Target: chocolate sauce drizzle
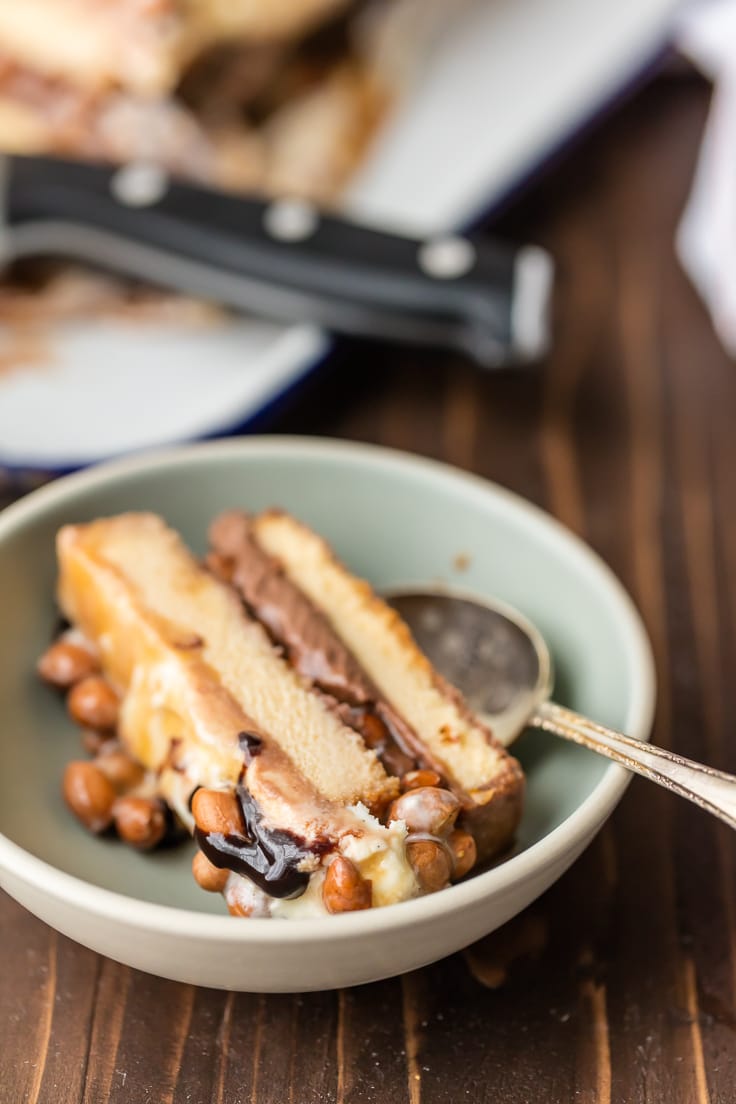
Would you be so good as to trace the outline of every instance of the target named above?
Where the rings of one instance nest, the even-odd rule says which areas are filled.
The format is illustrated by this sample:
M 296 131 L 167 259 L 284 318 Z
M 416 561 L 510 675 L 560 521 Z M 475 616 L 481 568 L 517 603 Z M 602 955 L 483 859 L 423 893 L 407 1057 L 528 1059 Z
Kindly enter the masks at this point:
M 301 896 L 307 888 L 309 873 L 299 870 L 298 866 L 311 852 L 302 839 L 284 830 L 271 829 L 263 825 L 261 813 L 246 786 L 239 784 L 236 792 L 243 816 L 244 835 L 213 833 L 205 834 L 199 829 L 195 829 L 195 836 L 200 848 L 213 865 L 221 869 L 229 869 L 248 878 L 270 896 L 281 899 Z M 256 740 L 260 751 L 260 739 L 249 733 L 243 733 L 241 739 Z M 254 754 L 253 747 L 247 747 L 250 754 Z
M 247 731 L 243 731 L 238 734 L 238 739 L 239 745 L 244 754 L 245 765 L 248 766 L 261 752 L 263 745 L 263 740 L 255 733 Z

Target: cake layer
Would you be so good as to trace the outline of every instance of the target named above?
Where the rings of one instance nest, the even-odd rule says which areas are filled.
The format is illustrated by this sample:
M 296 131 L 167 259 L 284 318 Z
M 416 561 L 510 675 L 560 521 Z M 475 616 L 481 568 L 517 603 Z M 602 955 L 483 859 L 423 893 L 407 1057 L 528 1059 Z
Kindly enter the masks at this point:
M 465 826 L 474 834 L 480 857 L 488 857 L 508 844 L 520 818 L 524 784 L 520 766 L 492 736 L 489 730 L 471 713 L 459 694 L 440 677 L 415 643 L 404 621 L 361 580 L 356 579 L 342 566 L 322 539 L 286 514 L 272 510 L 253 519 L 251 531 L 261 548 L 277 561 L 290 580 L 321 613 L 385 699 L 420 740 L 429 764 L 439 770 L 463 801 Z
M 58 543 L 60 567 L 59 597 L 62 611 L 99 645 L 106 674 L 118 690 L 125 691 L 154 676 L 159 690 L 169 676 L 194 687 L 200 679 L 211 685 L 221 684 L 217 697 L 231 709 L 233 702 L 280 745 L 307 781 L 326 799 L 348 805 L 360 800 L 370 807 L 383 807 L 396 793 L 396 782 L 387 776 L 373 752 L 316 697 L 305 691 L 296 673 L 277 655 L 261 625 L 246 616 L 236 596 L 197 564 L 176 534 L 154 515 L 131 514 L 61 530 Z M 134 753 L 148 766 L 159 766 L 167 749 L 156 741 L 155 730 L 140 731 L 132 724 L 128 736 L 135 742 Z M 224 767 L 223 756 L 231 758 L 242 726 L 234 728 L 225 747 L 219 735 L 211 749 Z M 154 641 L 158 654 L 154 663 L 147 653 Z
M 130 514 L 61 529 L 58 536 L 59 600 L 62 611 L 96 648 L 104 676 L 121 697 L 118 736 L 134 758 L 158 776 L 158 792 L 192 825 L 186 802 L 194 790 L 237 792 L 249 811 L 246 836 L 257 828 L 253 842 L 199 832 L 197 838 L 210 855 L 234 853 L 234 869 L 243 874 L 254 854 L 262 871 L 243 878 L 231 873 L 225 893 L 231 908 L 241 912 L 290 917 L 325 913 L 322 887 L 336 853 L 350 861 L 371 889 L 372 904 L 381 906 L 416 895 L 420 886 L 407 856 L 406 827 L 400 822 L 383 827 L 368 810 L 382 807 L 397 794 L 397 780 L 388 778 L 375 756 L 317 697 L 304 688 L 297 674 L 275 652 L 262 627 L 247 617 L 236 594 L 199 566 L 173 531 L 154 515 Z M 263 880 L 263 852 L 290 832 L 291 868 L 276 857 Z M 278 881 L 292 888 L 296 871 L 306 892 L 297 900 L 279 900 Z

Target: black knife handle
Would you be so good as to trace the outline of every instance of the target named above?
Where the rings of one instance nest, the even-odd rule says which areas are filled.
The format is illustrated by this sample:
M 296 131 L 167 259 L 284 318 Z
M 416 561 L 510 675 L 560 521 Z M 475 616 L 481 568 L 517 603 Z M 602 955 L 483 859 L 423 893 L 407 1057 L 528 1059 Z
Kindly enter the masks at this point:
M 4 158 L 4 258 L 33 255 L 72 257 L 234 307 L 281 320 L 314 322 L 343 333 L 460 348 L 487 367 L 539 358 L 548 346 L 547 313 L 551 287 L 551 262 L 547 254 L 532 245 L 516 250 L 484 239 L 451 235 L 423 241 L 380 231 L 326 214 L 302 202 L 245 199 L 172 179 L 154 165 L 132 164 L 120 168 L 47 158 Z

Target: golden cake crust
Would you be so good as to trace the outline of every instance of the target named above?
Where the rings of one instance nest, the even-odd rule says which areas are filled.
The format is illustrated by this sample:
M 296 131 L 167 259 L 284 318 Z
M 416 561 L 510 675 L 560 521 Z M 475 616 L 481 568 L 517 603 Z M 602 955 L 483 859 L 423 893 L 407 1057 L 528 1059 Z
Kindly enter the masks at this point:
M 397 780 L 388 777 L 375 755 L 319 699 L 305 690 L 298 677 L 276 654 L 261 626 L 247 617 L 236 595 L 197 564 L 175 533 L 154 515 L 131 514 L 62 529 L 57 540 L 60 569 L 59 598 L 62 610 L 100 649 L 104 672 L 124 699 L 123 716 L 130 718 L 124 735 L 135 755 L 147 766 L 159 767 L 184 720 L 176 700 L 183 697 L 202 719 L 198 732 L 184 732 L 186 738 L 207 744 L 206 753 L 215 771 L 234 781 L 242 755 L 237 749 L 237 735 L 250 720 L 277 743 L 316 792 L 329 801 L 347 805 L 361 800 L 368 808 L 382 808 L 397 794 Z M 151 703 L 162 701 L 158 714 Z M 228 713 L 227 736 L 222 735 Z
M 481 859 L 490 857 L 509 843 L 521 817 L 525 780 L 520 766 L 470 710 L 458 691 L 442 678 L 416 644 L 407 625 L 391 607 L 376 595 L 368 583 L 351 575 L 322 538 L 280 510 L 264 512 L 253 519 L 253 533 L 264 549 L 278 560 L 288 576 L 330 620 L 336 632 L 390 702 L 418 734 L 429 752 L 428 759 L 442 771 L 463 803 L 465 822 L 472 826 Z

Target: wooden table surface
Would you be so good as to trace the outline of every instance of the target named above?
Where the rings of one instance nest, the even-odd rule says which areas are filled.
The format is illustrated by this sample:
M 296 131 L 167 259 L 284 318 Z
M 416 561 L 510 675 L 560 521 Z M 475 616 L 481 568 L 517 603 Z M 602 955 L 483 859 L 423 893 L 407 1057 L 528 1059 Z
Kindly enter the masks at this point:
M 0 900 L 0 1101 L 4 1104 L 97 1104 L 102 1101 L 162 1104 L 259 1104 L 492 1102 L 496 1104 L 635 1104 L 732 1104 L 736 1099 L 736 847 L 731 832 L 692 806 L 636 778 L 610 821 L 576 865 L 545 896 L 505 928 L 459 955 L 402 978 L 343 992 L 272 997 L 201 990 L 157 979 L 108 961 L 56 934 L 7 898 Z M 319 376 L 299 403 L 269 427 L 281 432 L 318 433 L 383 443 L 443 459 L 499 482 L 546 508 L 591 543 L 632 592 L 651 634 L 660 681 L 655 741 L 734 772 L 734 635 L 736 628 L 736 431 L 736 364 L 728 361 L 673 254 L 673 231 L 686 196 L 708 101 L 708 89 L 694 78 L 664 76 L 608 121 L 505 218 L 502 228 L 552 247 L 563 270 L 555 352 L 538 372 L 483 376 L 454 359 L 359 349 Z

